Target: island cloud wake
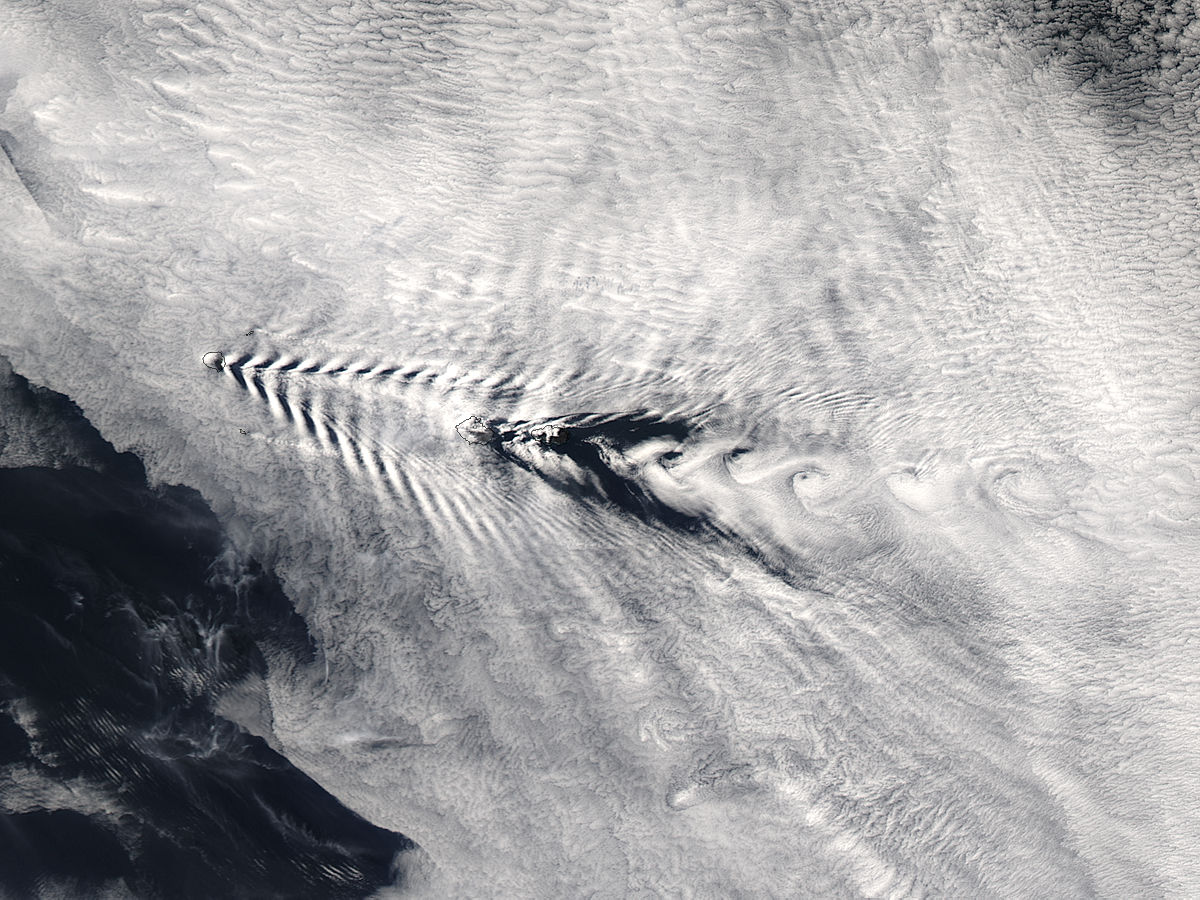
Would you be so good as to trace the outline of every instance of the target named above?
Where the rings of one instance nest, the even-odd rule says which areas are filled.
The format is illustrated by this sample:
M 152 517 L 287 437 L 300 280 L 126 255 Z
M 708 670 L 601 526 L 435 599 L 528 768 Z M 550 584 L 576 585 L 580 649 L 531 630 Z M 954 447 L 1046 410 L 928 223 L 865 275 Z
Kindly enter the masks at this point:
M 355 833 L 361 852 L 327 863 L 370 874 L 344 890 L 402 896 L 1181 897 L 1195 894 L 1197 538 L 1195 81 L 1197 27 L 1191 14 L 1138 7 L 740 3 L 511 4 L 139 0 L 126 3 L 9 3 L 0 13 L 1 351 L 21 376 L 71 399 L 105 440 L 142 461 L 152 491 L 192 490 L 230 555 L 278 580 L 262 614 L 311 649 L 272 651 L 270 624 L 256 619 L 242 688 L 205 687 L 202 726 L 282 760 L 320 796 L 330 832 Z M 10 403 L 2 418 L 5 466 L 75 468 L 87 460 L 37 456 L 29 419 Z M 118 807 L 103 790 L 74 809 L 96 828 Z M 125 867 L 99 880 L 151 895 L 156 883 Z M 16 689 L 5 694 L 7 722 L 31 723 Z M 4 789 L 0 813 L 30 810 Z

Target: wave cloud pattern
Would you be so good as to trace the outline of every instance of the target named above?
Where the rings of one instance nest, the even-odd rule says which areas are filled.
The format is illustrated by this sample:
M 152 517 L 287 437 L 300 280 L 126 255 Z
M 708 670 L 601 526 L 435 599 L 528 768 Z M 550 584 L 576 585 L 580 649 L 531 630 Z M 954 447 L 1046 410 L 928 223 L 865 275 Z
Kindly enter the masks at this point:
M 370 825 L 415 842 L 422 855 L 384 895 L 446 897 L 1188 897 L 1200 893 L 1197 757 L 1198 496 L 1195 133 L 1198 36 L 1193 12 L 1143 4 L 664 3 L 191 0 L 17 1 L 0 8 L 0 351 L 25 378 L 69 396 L 117 449 L 137 452 L 153 482 L 198 490 L 240 552 L 265 562 L 304 622 L 320 667 L 265 662 L 270 747 Z

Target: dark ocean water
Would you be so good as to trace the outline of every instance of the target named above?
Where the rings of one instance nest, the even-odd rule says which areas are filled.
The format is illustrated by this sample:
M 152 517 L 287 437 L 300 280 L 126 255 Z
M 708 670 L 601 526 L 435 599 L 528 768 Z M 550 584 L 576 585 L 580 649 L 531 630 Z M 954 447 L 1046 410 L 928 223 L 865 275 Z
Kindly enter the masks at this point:
M 1200 693 L 1200 334 L 1196 125 L 1200 118 L 1200 25 L 1183 4 L 810 2 L 448 3 L 419 0 L 242 0 L 94 2 L 0 2 L 0 352 L 36 389 L 0 367 L 0 730 L 3 881 L 13 896 L 568 898 L 1200 898 Z
M 35 432 L 46 464 L 0 469 L 0 805 L 0 893 L 8 897 L 122 895 L 149 897 L 359 897 L 396 881 L 396 855 L 415 847 L 405 836 L 375 827 L 351 812 L 267 744 L 216 712 L 221 697 L 253 698 L 271 657 L 277 665 L 306 666 L 316 658 L 308 633 L 273 577 L 252 561 L 235 561 L 215 517 L 196 492 L 180 487 L 150 488 L 137 458 L 113 451 L 66 398 L 31 386 L 10 374 L 4 385 L 2 442 L 19 460 L 20 444 Z

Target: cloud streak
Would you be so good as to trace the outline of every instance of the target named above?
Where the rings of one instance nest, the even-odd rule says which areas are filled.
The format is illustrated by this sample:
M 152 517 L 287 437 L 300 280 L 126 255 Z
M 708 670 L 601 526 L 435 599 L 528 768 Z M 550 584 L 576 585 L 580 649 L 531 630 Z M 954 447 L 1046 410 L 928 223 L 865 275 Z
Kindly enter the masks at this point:
M 429 891 L 456 896 L 1039 896 L 1187 896 L 1197 886 L 1193 787 L 1196 544 L 1194 179 L 1194 37 L 1181 16 L 951 4 L 566 4 L 149 2 L 80 11 L 64 2 L 4 10 L 2 259 L 6 296 L 0 347 L 24 376 L 70 396 L 117 448 L 137 450 L 151 479 L 198 489 L 241 551 L 271 566 L 322 656 L 316 669 L 267 665 L 271 740 L 292 762 L 374 825 L 410 836 L 430 855 Z M 495 435 L 471 444 L 455 428 L 476 415 Z

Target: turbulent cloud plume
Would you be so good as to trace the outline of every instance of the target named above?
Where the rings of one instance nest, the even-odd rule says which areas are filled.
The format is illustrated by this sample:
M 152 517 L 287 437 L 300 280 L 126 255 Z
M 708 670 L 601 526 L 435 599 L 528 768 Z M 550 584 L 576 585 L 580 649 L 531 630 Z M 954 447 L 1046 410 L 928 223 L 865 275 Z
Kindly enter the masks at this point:
M 0 815 L 14 853 L 0 862 L 0 880 L 14 896 L 843 897 L 1190 897 L 1200 893 L 1197 671 L 1200 542 L 1196 146 L 1199 22 L 1184 4 L 789 2 L 490 3 L 290 0 L 14 0 L 0 10 L 0 351 L 10 362 L 0 407 L 0 756 Z

